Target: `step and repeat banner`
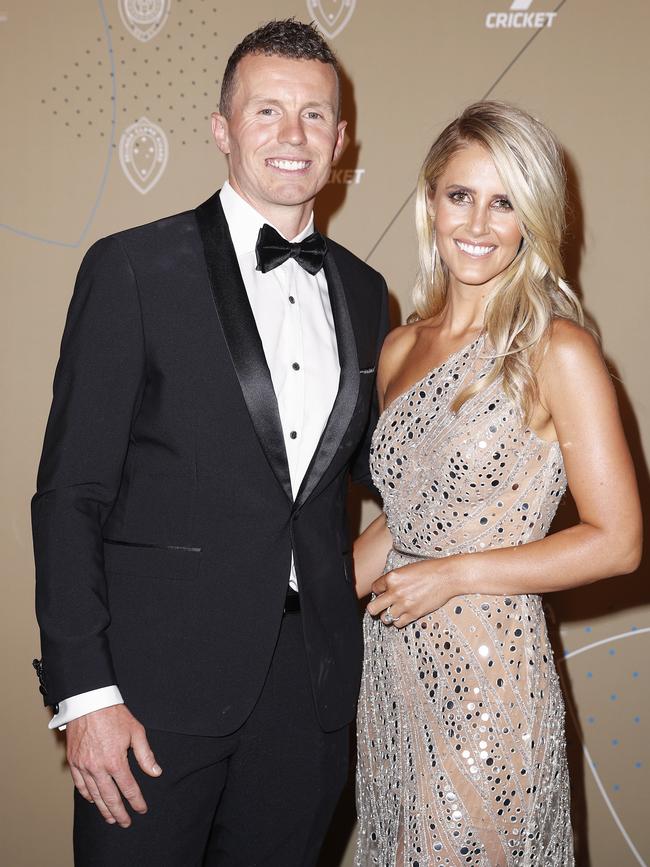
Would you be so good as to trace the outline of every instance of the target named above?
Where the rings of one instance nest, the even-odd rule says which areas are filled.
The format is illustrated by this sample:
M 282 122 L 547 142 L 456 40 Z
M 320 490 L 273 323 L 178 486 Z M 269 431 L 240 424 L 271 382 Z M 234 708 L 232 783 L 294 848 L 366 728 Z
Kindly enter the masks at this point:
M 70 836 L 71 798 L 62 737 L 47 731 L 48 713 L 41 706 L 30 664 L 39 647 L 33 615 L 33 576 L 29 511 L 64 317 L 78 266 L 86 247 L 103 235 L 197 205 L 218 188 L 226 176 L 226 165 L 211 138 L 209 125 L 227 56 L 242 36 L 272 16 L 316 21 L 345 66 L 344 113 L 351 137 L 318 203 L 317 224 L 384 274 L 391 290 L 393 325 L 407 318 L 415 269 L 414 188 L 419 166 L 434 136 L 469 103 L 485 96 L 512 101 L 545 120 L 565 147 L 570 193 L 569 235 L 565 251 L 568 274 L 599 330 L 615 380 L 646 508 L 650 512 L 650 487 L 644 453 L 650 445 L 650 403 L 647 390 L 649 301 L 647 288 L 648 210 L 648 9 L 646 0 L 250 0 L 246 3 L 199 0 L 0 0 L 0 261 L 2 265 L 2 551 L 4 596 L 1 616 L 3 723 L 2 755 L 3 821 L 0 860 L 9 867 L 69 867 L 72 862 Z M 637 574 L 546 599 L 568 706 L 574 816 L 580 865 L 628 867 L 650 864 L 650 832 L 647 815 L 650 756 L 650 609 L 647 559 Z M 323 865 L 352 865 L 353 821 L 350 789 L 338 813 Z M 371 502 L 355 510 L 362 526 L 377 513 Z M 569 499 L 558 522 L 575 520 Z

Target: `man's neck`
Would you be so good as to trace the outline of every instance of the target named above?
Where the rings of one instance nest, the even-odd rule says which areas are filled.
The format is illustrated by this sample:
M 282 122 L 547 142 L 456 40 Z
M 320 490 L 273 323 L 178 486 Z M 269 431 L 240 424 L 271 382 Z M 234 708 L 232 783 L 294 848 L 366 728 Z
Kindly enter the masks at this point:
M 228 180 L 230 185 L 234 191 L 266 220 L 276 228 L 286 239 L 291 240 L 303 231 L 312 217 L 313 209 L 313 200 L 308 202 L 293 206 L 279 205 L 275 208 L 267 203 L 260 203 L 247 196 L 241 189 L 234 178 L 230 176 Z

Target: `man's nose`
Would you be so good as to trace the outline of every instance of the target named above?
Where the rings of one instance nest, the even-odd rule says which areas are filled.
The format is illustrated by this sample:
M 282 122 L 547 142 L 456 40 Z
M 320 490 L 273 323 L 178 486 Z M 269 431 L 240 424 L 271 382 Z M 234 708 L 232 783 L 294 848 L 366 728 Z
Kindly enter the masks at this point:
M 286 114 L 283 119 L 279 129 L 278 138 L 279 142 L 285 142 L 295 146 L 306 143 L 306 136 L 302 120 L 299 115 L 294 115 Z

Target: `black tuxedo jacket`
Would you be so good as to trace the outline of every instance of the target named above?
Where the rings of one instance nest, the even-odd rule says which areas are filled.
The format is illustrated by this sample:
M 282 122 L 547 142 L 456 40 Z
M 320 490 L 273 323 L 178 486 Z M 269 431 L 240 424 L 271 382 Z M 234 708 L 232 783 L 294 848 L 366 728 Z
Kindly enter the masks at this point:
M 345 513 L 348 468 L 357 480 L 368 481 L 368 447 L 374 418 L 374 372 L 387 325 L 387 294 L 383 277 L 330 239 L 324 265 L 337 335 L 341 372 L 337 399 L 299 493 L 293 501 L 277 402 L 218 194 L 196 209 L 97 241 L 83 260 L 68 314 L 32 509 L 37 581 L 36 599 L 42 646 L 42 690 L 47 704 L 115 682 L 129 707 L 145 726 L 193 734 L 221 735 L 233 732 L 245 720 L 260 693 L 279 629 L 293 550 L 300 589 L 304 635 L 318 717 L 324 730 L 334 730 L 353 719 L 360 676 L 362 649 Z

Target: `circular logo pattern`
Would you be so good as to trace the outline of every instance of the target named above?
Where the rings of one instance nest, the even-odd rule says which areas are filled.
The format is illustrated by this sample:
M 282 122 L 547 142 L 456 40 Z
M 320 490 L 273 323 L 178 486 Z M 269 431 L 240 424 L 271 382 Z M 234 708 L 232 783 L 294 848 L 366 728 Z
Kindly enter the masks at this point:
M 142 42 L 147 42 L 154 38 L 165 25 L 170 9 L 171 0 L 119 0 L 119 12 L 126 29 L 137 39 Z

